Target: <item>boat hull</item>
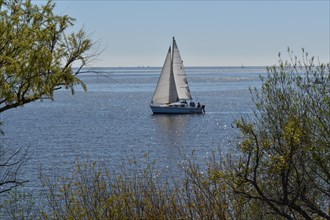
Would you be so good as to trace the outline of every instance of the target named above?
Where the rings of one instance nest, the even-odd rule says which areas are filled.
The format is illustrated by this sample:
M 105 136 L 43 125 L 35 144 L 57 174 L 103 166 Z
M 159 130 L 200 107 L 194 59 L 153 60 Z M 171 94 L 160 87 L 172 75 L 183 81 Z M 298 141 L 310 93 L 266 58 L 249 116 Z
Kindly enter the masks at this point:
M 206 107 L 204 106 L 196 107 L 184 106 L 186 107 L 176 106 L 153 106 L 151 105 L 150 107 L 153 113 L 156 114 L 201 114 L 205 112 L 204 108 Z

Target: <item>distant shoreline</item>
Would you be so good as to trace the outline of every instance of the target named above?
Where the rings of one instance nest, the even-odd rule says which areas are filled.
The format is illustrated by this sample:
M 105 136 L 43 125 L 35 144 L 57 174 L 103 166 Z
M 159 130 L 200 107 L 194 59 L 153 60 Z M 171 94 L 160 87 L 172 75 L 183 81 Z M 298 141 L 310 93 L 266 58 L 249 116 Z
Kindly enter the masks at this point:
M 102 66 L 98 67 L 94 66 L 95 67 L 84 67 L 83 69 L 120 69 L 154 69 L 163 68 L 160 66 Z M 185 66 L 185 69 L 194 68 L 194 69 L 201 68 L 243 68 L 241 69 L 248 68 L 265 68 L 268 66 L 266 65 L 264 66 L 243 66 L 245 67 L 239 66 Z M 74 69 L 78 69 L 80 67 L 73 67 Z

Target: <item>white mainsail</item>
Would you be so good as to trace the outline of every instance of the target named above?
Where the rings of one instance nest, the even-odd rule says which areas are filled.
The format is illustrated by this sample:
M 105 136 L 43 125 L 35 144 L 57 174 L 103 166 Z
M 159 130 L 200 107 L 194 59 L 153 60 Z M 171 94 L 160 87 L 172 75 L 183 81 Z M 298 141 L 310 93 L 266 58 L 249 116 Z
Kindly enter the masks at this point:
M 183 63 L 182 59 L 181 58 L 180 53 L 178 48 L 174 36 L 173 39 L 173 44 L 172 61 L 172 65 L 174 78 L 175 80 L 178 97 L 181 100 L 192 100 L 192 98 L 189 87 L 186 75 L 184 70 Z
M 152 101 L 152 103 L 163 104 L 167 104 L 175 102 L 179 101 L 178 100 L 178 95 L 174 80 L 173 72 L 172 69 L 171 48 L 170 46 L 162 69 L 162 71 L 158 81 L 154 94 Z

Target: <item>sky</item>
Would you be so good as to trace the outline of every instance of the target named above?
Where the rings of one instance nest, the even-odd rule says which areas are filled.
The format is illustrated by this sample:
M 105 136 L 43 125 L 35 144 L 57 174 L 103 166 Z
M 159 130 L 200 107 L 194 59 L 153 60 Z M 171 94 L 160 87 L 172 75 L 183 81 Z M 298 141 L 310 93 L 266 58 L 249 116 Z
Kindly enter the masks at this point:
M 119 1 L 111 0 L 94 1 L 82 0 L 55 0 L 57 13 L 62 15 L 67 14 L 77 19 L 73 30 L 76 31 L 82 27 L 87 31 L 102 51 L 97 60 L 93 61 L 90 66 L 114 67 L 139 66 L 162 66 L 173 36 L 175 36 L 185 66 L 263 66 L 276 64 L 278 57 L 278 53 L 285 54 L 289 46 L 297 56 L 301 56 L 303 48 L 322 62 L 330 62 L 330 0 L 278 1 L 251 1 L 247 0 L 233 1 L 215 0 L 211 1 L 195 0 L 151 0 L 147 1 L 137 0 L 123 0 Z

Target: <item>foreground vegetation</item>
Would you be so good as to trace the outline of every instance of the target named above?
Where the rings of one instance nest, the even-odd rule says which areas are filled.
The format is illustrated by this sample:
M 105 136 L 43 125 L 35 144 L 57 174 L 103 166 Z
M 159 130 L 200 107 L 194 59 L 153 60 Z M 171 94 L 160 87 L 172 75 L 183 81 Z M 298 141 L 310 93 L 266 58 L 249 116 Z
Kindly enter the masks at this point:
M 216 160 L 214 153 L 208 164 L 208 169 L 202 171 L 198 164 L 188 160 L 181 167 L 183 172 L 181 178 L 175 180 L 155 168 L 153 162 L 149 164 L 133 161 L 123 168 L 120 174 L 114 175 L 93 163 L 78 164 L 70 177 L 46 178 L 42 179 L 44 190 L 42 195 L 27 194 L 21 191 L 11 191 L 11 198 L 4 203 L 2 209 L 3 215 L 13 219 L 279 219 L 278 216 L 266 214 L 263 206 L 254 202 L 249 203 L 244 199 L 236 195 L 226 182 L 224 170 Z M 45 201 L 40 204 L 40 200 Z

